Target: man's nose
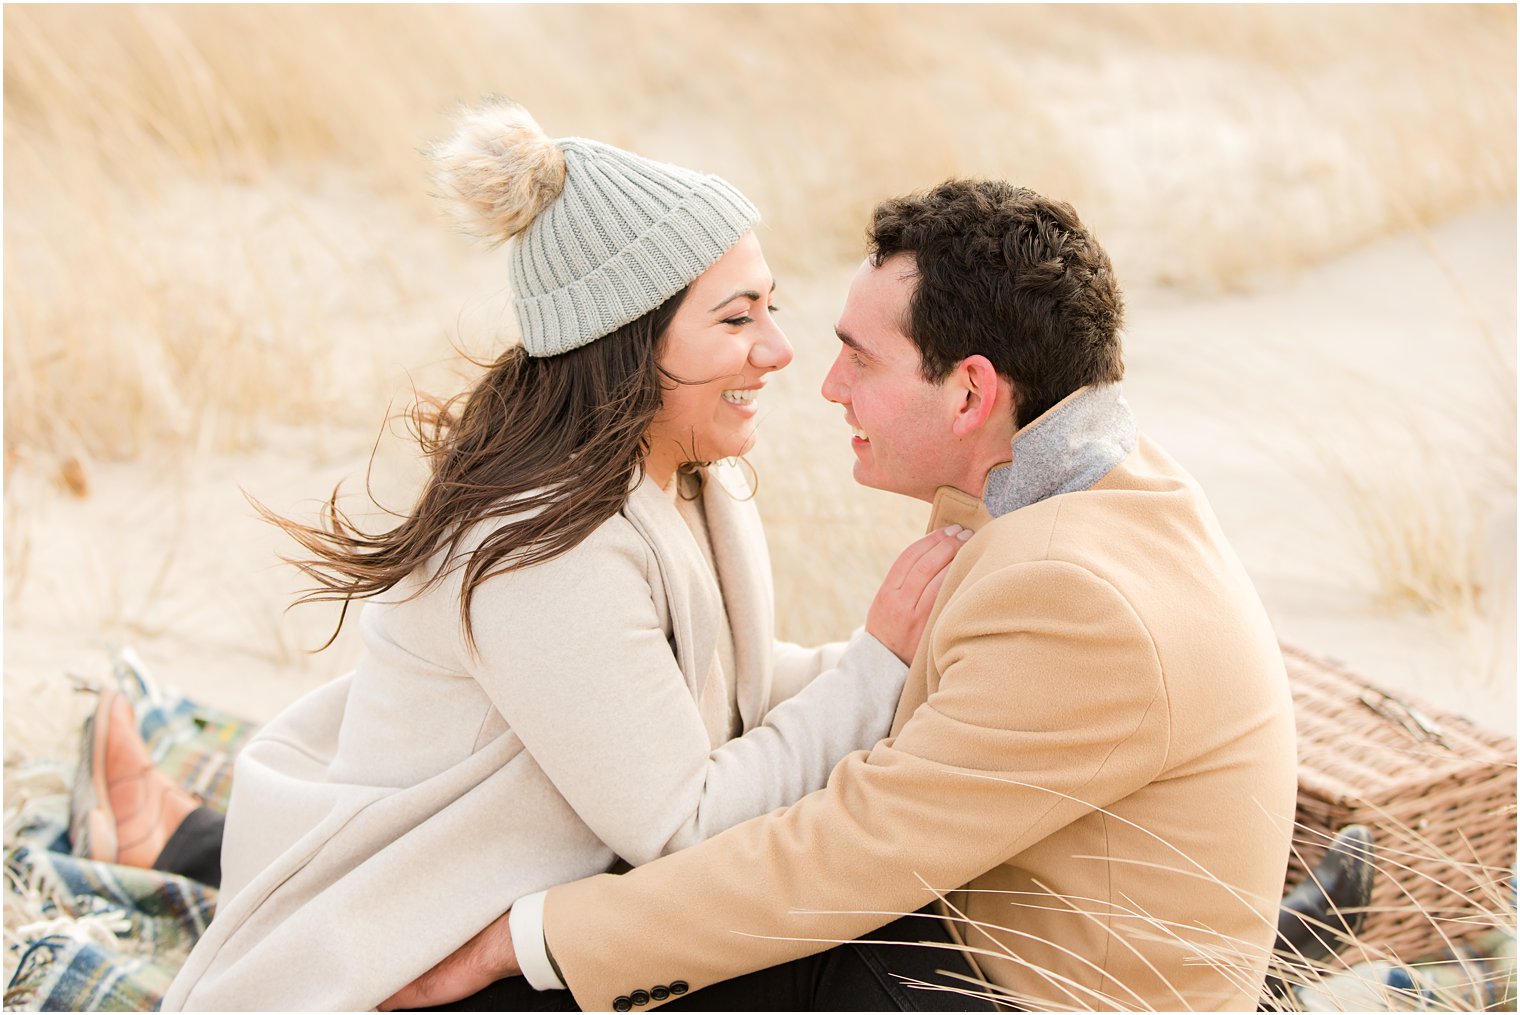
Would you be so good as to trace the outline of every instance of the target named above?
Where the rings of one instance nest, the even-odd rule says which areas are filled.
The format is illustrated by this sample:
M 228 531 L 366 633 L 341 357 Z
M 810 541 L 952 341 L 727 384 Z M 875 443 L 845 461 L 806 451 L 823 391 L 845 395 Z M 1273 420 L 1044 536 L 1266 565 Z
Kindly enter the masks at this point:
M 846 400 L 848 389 L 844 379 L 844 370 L 842 364 L 843 353 L 836 357 L 824 379 L 821 390 L 822 396 L 828 401 L 842 405 Z

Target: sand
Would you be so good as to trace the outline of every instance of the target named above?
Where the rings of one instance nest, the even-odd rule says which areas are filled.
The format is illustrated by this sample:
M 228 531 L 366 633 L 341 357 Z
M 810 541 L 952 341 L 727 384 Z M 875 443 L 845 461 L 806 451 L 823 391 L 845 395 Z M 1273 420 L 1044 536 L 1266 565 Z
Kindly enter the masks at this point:
M 1200 295 L 1161 286 L 1128 289 L 1127 392 L 1144 430 L 1190 469 L 1204 486 L 1283 638 L 1340 658 L 1366 675 L 1512 733 L 1515 728 L 1515 538 L 1514 455 L 1515 209 L 1511 203 L 1451 220 L 1425 235 L 1406 234 L 1228 295 Z M 255 450 L 237 453 L 160 453 L 132 462 L 91 464 L 82 497 L 60 480 L 55 459 L 18 457 L 6 468 L 5 757 L 71 756 L 88 700 L 72 694 L 64 674 L 101 675 L 109 644 L 131 644 L 159 679 L 220 707 L 260 720 L 352 664 L 358 648 L 350 630 L 328 651 L 313 656 L 336 614 L 325 607 L 282 612 L 300 581 L 276 556 L 290 547 L 244 501 L 243 488 L 278 510 L 307 513 L 340 477 L 359 482 L 382 409 L 344 428 L 260 427 Z M 829 333 L 849 272 L 789 281 L 786 324 L 798 351 L 796 363 L 780 378 L 753 458 L 762 478 L 759 502 L 770 529 L 782 633 L 802 641 L 844 636 L 856 622 L 893 553 L 923 524 L 924 507 L 850 485 L 848 434 L 838 411 L 814 395 L 835 345 Z M 1484 592 L 1464 611 L 1392 602 L 1372 563 L 1379 551 L 1351 509 L 1359 495 L 1403 519 L 1431 516 L 1444 531 L 1469 533 Z M 382 443 L 376 480 L 382 496 L 401 504 L 418 472 L 403 444 Z M 1360 495 L 1327 462 L 1326 449 L 1343 446 Z M 1445 496 L 1442 481 L 1483 491 L 1479 498 Z M 1495 374 L 1509 386 L 1509 403 L 1488 400 Z
M 1512 734 L 1515 730 L 1515 530 L 1513 408 L 1486 399 L 1494 373 L 1507 366 L 1506 385 L 1514 386 L 1515 222 L 1513 206 L 1448 222 L 1427 238 L 1400 236 L 1305 272 L 1277 288 L 1209 300 L 1136 297 L 1132 306 L 1130 396 L 1148 431 L 1199 478 L 1262 595 L 1280 637 L 1339 658 L 1378 681 L 1419 694 Z M 1350 509 L 1346 485 L 1324 475 L 1323 449 L 1342 446 L 1390 513 L 1470 533 L 1486 597 L 1469 617 L 1440 616 L 1386 601 L 1371 560 L 1389 546 L 1362 536 L 1363 521 Z M 1480 471 L 1485 450 L 1488 464 L 1509 472 L 1509 492 L 1477 505 L 1449 497 L 1439 484 Z M 1491 444 L 1482 448 L 1450 415 L 1457 406 L 1475 410 Z M 1505 342 L 1507 362 L 1495 363 L 1481 330 Z M 1188 368 L 1198 357 L 1211 362 L 1215 371 Z M 1461 280 L 1459 289 L 1438 258 Z

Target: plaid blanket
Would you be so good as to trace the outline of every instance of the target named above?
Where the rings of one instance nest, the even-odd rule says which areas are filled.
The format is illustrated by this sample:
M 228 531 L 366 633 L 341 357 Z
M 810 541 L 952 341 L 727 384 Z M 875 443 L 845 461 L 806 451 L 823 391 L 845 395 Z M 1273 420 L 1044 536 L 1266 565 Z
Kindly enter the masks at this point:
M 167 987 L 214 913 L 217 891 L 188 879 L 156 871 L 90 861 L 71 855 L 67 828 L 74 767 L 55 763 L 36 763 L 6 769 L 5 898 L 6 983 L 4 1002 L 6 1010 L 155 1011 Z M 128 649 L 114 655 L 111 679 L 131 700 L 143 735 L 156 764 L 212 806 L 224 810 L 230 787 L 233 756 L 255 729 L 249 723 L 201 705 L 153 683 L 141 661 Z
M 87 861 L 70 855 L 68 824 L 73 767 L 60 763 L 35 763 L 6 770 L 6 1010 L 79 1011 L 156 1011 L 169 983 L 215 912 L 216 891 L 189 879 L 160 872 Z M 1515 1010 L 1515 938 L 1512 926 L 1494 932 L 1455 953 L 1448 952 L 1412 966 L 1367 962 L 1297 989 L 1297 1002 L 1305 1011 L 1432 1011 Z M 255 727 L 155 685 L 137 656 L 127 649 L 114 657 L 112 679 L 132 699 L 142 733 L 158 765 L 215 807 L 224 808 L 230 787 L 232 759 Z

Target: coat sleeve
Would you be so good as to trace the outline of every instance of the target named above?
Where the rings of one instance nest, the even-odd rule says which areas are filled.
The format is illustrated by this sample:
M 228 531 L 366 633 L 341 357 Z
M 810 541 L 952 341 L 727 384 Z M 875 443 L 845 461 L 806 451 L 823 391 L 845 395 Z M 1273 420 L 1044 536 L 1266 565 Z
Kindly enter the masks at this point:
M 690 845 L 742 821 L 792 803 L 822 784 L 842 756 L 878 739 L 889 727 L 906 669 L 892 656 L 896 670 L 882 677 L 890 652 L 871 638 L 801 693 L 767 714 L 762 724 L 713 751 L 694 700 L 656 612 L 649 575 L 654 566 L 645 543 L 624 519 L 614 517 L 568 554 L 526 571 L 497 576 L 478 588 L 471 609 L 477 647 L 471 672 L 537 764 L 582 820 L 619 856 L 634 866 Z
M 618 877 L 602 875 L 548 891 L 543 931 L 568 985 L 584 1010 L 605 1010 L 618 995 L 683 980 L 692 990 L 849 941 L 933 900 L 932 890 L 956 889 L 1095 808 L 1104 807 L 1152 780 L 1163 766 L 1169 725 L 1159 666 L 1149 636 L 1133 610 L 1109 584 L 1070 564 L 1041 562 L 1010 565 L 958 590 L 935 624 L 930 647 L 941 681 L 895 738 L 845 758 L 822 789 L 787 809 L 747 822 L 702 844 Z
M 884 669 L 891 669 L 888 657 L 906 672 L 906 666 L 878 641 L 860 627 L 848 642 L 832 642 L 814 648 L 778 640 L 774 643 L 771 690 L 767 710 L 794 696 L 820 675 L 841 664 L 850 665 L 853 661 L 846 658 L 848 654 L 869 653 L 872 657 L 865 665 L 880 665 Z

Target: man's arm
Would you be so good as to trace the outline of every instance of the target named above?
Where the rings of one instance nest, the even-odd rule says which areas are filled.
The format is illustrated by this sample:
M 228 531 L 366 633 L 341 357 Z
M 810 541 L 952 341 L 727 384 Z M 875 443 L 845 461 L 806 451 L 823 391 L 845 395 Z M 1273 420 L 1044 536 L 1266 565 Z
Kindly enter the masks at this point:
M 1043 562 L 1008 566 L 957 590 L 930 635 L 942 682 L 896 737 L 841 761 L 826 787 L 790 808 L 745 823 L 703 843 L 620 876 L 600 876 L 550 890 L 545 901 L 545 934 L 565 981 L 585 1010 L 625 1007 L 627 997 L 648 995 L 651 1001 L 789 960 L 857 937 L 933 900 L 932 890 L 953 890 L 1095 808 L 1107 805 L 1153 779 L 1164 761 L 1169 725 L 1160 671 L 1148 634 L 1127 602 L 1107 583 L 1069 563 Z

